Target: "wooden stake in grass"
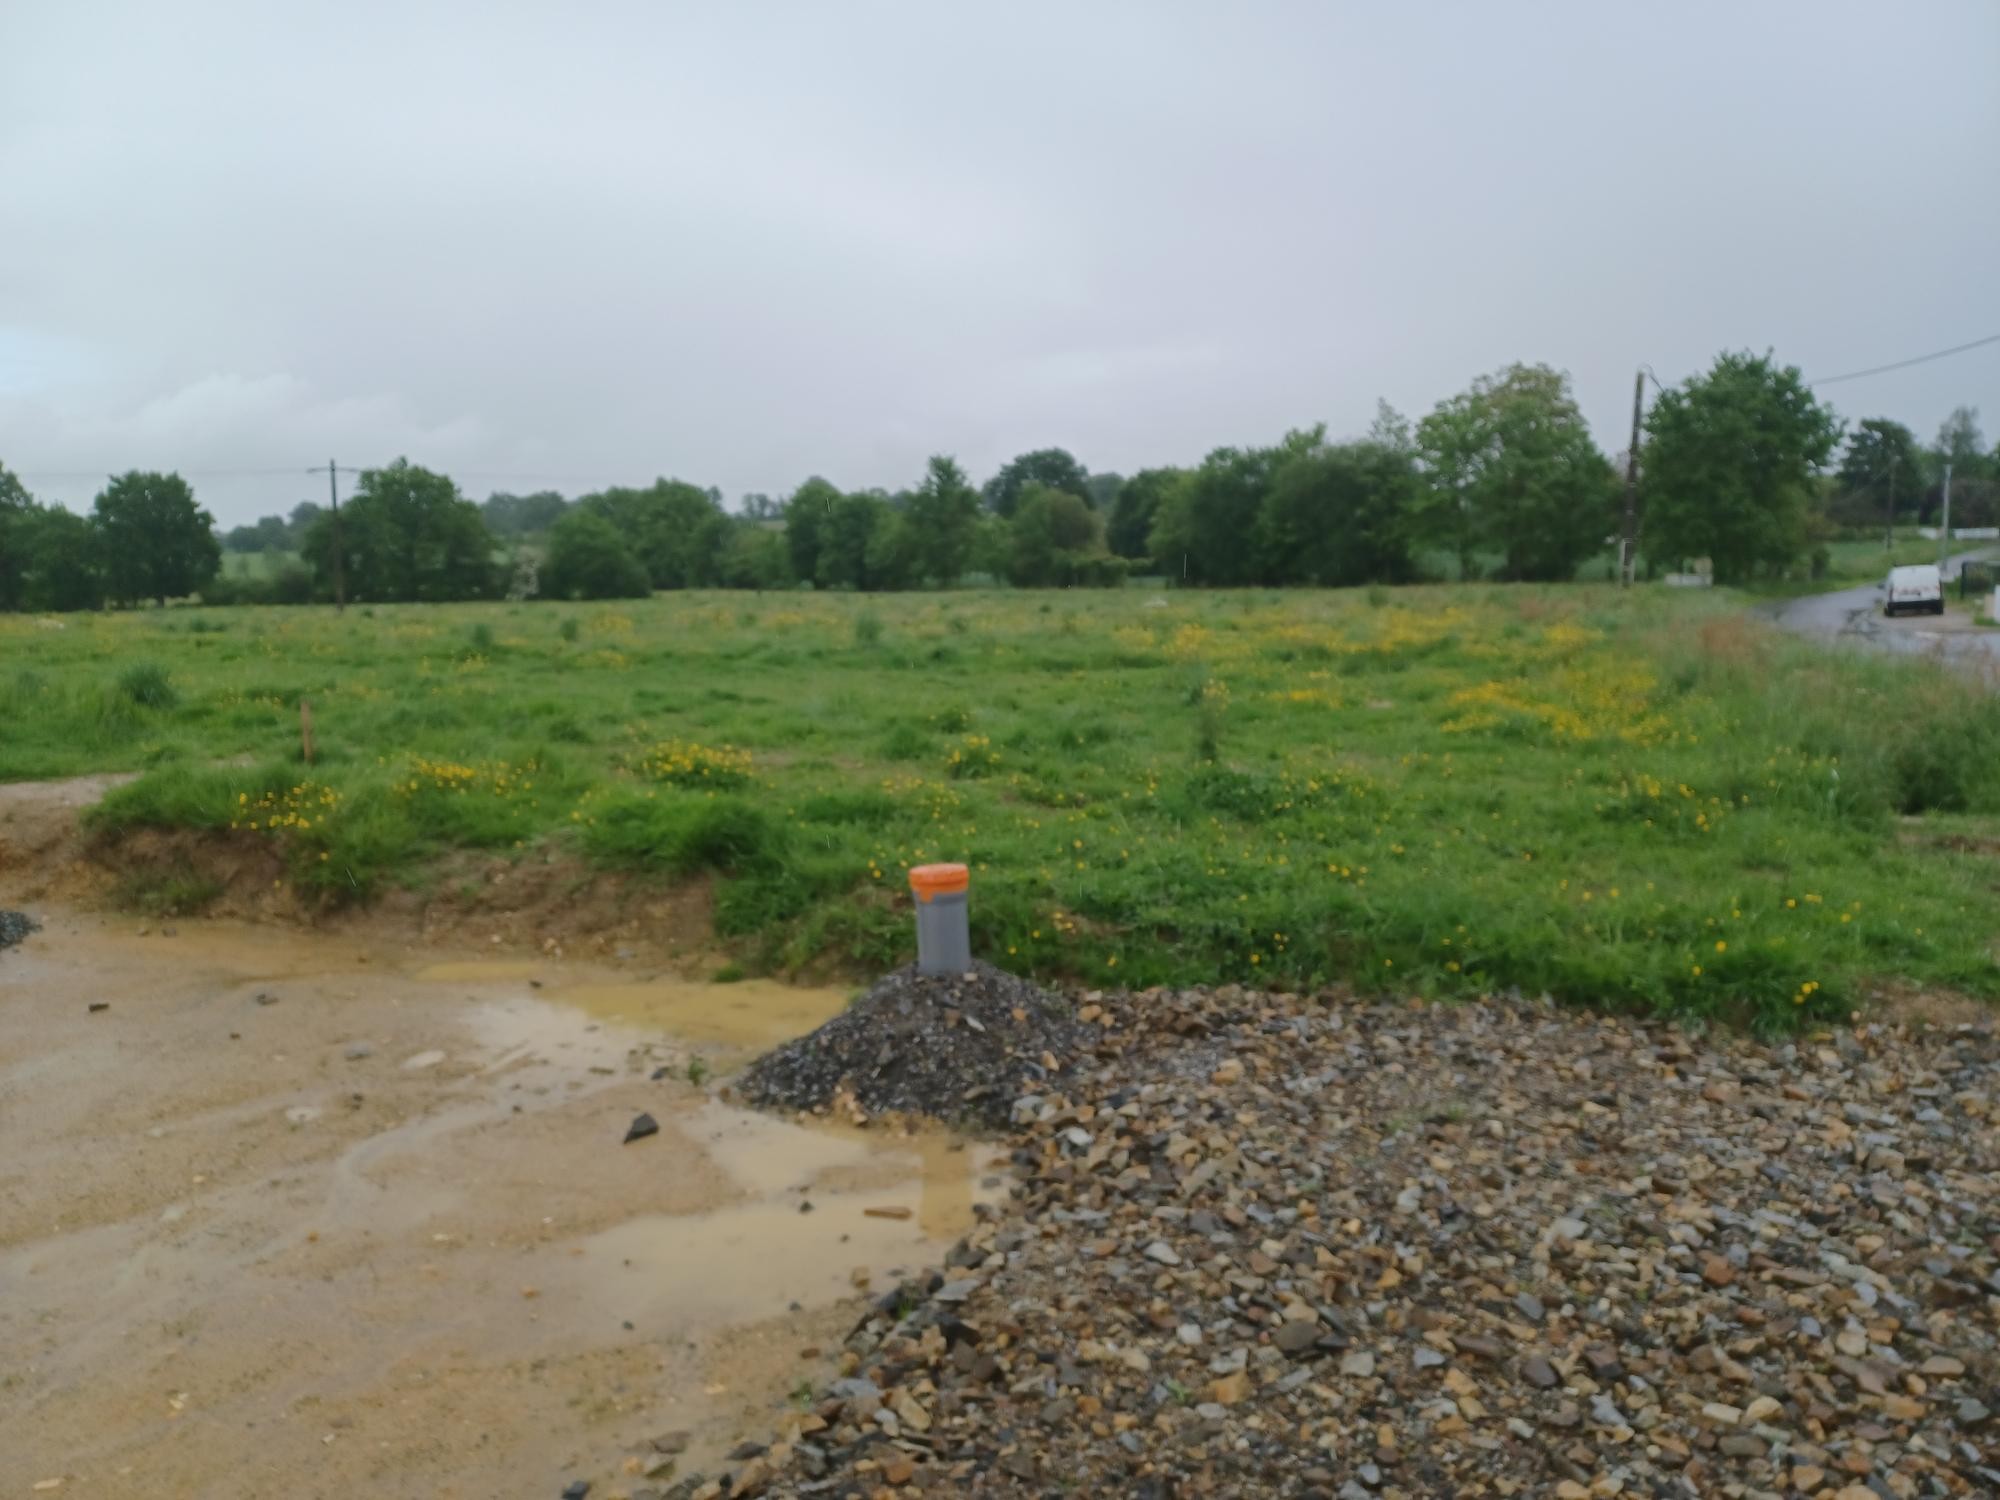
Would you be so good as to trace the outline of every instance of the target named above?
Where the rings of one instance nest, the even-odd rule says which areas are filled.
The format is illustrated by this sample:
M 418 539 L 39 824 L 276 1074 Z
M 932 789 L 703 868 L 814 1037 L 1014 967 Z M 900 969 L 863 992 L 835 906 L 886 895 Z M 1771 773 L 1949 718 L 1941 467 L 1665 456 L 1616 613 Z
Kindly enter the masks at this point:
M 302 751 L 304 763 L 310 765 L 314 759 L 314 745 L 312 719 L 312 714 L 309 700 L 302 698 L 300 704 Z

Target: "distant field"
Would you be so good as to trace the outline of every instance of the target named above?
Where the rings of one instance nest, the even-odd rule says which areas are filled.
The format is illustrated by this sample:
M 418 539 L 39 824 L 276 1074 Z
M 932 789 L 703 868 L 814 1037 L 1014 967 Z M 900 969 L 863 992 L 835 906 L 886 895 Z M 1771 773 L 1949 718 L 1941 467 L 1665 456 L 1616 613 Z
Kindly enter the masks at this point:
M 270 551 L 251 553 L 224 551 L 223 556 L 223 574 L 233 578 L 261 578 L 270 576 L 286 566 L 299 563 L 302 557 L 298 552 L 287 550 Z
M 1440 586 L 1345 592 L 967 592 L 876 597 L 696 593 L 630 604 L 163 611 L 0 622 L 0 779 L 146 768 L 105 806 L 104 829 L 163 824 L 279 843 L 302 893 L 335 902 L 422 878 L 427 858 L 449 848 L 552 851 L 668 879 L 717 876 L 717 928 L 751 964 L 880 968 L 910 949 L 903 869 L 930 859 L 970 860 L 979 949 L 1010 968 L 1108 983 L 1333 980 L 1445 995 L 1512 985 L 1569 999 L 1786 1021 L 1842 1011 L 1884 978 L 1995 994 L 1994 842 L 2000 813 L 2000 705 L 1923 664 L 1820 653 L 1752 625 L 1727 593 Z M 313 700 L 322 759 L 310 772 L 298 764 L 298 699 Z

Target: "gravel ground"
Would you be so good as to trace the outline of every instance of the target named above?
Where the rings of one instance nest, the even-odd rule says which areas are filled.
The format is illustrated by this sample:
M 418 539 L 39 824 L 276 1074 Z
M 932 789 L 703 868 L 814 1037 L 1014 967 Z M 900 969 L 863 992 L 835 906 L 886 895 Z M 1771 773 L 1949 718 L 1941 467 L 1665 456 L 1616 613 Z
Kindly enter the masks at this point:
M 911 965 L 885 976 L 841 1014 L 808 1035 L 773 1050 L 746 1070 L 738 1086 L 749 1102 L 763 1107 L 815 1111 L 840 1108 L 849 1100 L 865 1114 L 920 1113 L 975 1127 L 998 1128 L 1006 1125 L 1014 1098 L 1045 1083 L 1051 1072 L 1071 1059 L 1093 1030 L 1071 1020 L 1069 1004 L 1028 981 L 977 962 L 963 975 L 921 975 Z
M 21 942 L 30 934 L 39 930 L 39 924 L 24 913 L 0 908 L 0 951 Z
M 1221 991 L 1086 998 L 1076 1017 L 1099 1030 L 1094 1048 L 1054 1083 L 1013 1101 L 1017 1197 L 957 1246 L 940 1272 L 879 1302 L 846 1343 L 836 1380 L 717 1476 L 661 1476 L 628 1493 L 649 1497 L 1095 1494 L 1152 1497 L 1817 1496 L 1827 1499 L 2000 1494 L 1998 1042 L 1990 1026 L 1878 1025 L 1776 1045 L 1526 1005 L 1408 1006 Z

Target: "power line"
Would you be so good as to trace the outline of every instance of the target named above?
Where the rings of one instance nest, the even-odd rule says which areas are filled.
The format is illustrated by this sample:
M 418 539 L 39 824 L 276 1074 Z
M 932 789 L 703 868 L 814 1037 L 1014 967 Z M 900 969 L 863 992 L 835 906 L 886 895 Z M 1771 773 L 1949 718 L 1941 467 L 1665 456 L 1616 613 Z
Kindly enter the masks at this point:
M 1964 344 L 1884 365 L 1809 381 L 1807 385 L 1816 386 L 1850 380 L 1897 370 L 1958 354 L 2000 341 L 2000 332 Z

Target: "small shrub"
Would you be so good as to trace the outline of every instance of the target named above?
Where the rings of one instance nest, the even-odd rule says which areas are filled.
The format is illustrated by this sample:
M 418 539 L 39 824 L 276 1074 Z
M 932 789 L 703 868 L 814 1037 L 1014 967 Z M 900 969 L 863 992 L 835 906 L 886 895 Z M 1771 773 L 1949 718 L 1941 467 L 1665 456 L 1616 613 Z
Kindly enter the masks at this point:
M 884 629 L 881 617 L 874 610 L 870 609 L 862 612 L 854 622 L 854 638 L 856 645 L 864 647 L 873 647 L 879 644 L 882 638 Z
M 488 657 L 493 655 L 497 647 L 496 639 L 491 626 L 482 622 L 473 626 L 469 634 L 469 643 L 471 654 Z
M 1259 822 L 1270 816 L 1277 799 L 1273 790 L 1264 780 L 1251 774 L 1219 765 L 1207 764 L 1195 771 L 1187 781 L 1188 798 L 1203 810 L 1230 815 L 1247 822 Z
M 561 639 L 567 642 L 575 642 L 579 637 L 581 629 L 581 621 L 575 616 L 566 616 L 559 624 L 558 631 Z
M 127 667 L 118 680 L 118 693 L 124 700 L 140 708 L 159 710 L 172 709 L 178 705 L 179 695 L 172 685 L 167 672 L 156 663 L 144 662 Z
M 895 761 L 913 761 L 927 758 L 931 751 L 931 740 L 915 725 L 905 722 L 896 725 L 885 738 L 882 749 L 883 758 Z
M 717 984 L 730 984 L 742 981 L 746 976 L 746 971 L 740 963 L 729 961 L 718 967 L 711 976 L 711 982 Z
M 722 795 L 710 797 L 632 797 L 602 804 L 584 831 L 585 848 L 605 864 L 685 875 L 711 871 L 727 874 L 775 869 L 781 862 L 783 830 L 765 811 L 740 797 Z

